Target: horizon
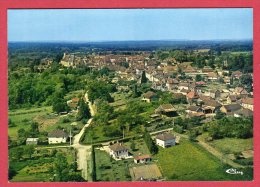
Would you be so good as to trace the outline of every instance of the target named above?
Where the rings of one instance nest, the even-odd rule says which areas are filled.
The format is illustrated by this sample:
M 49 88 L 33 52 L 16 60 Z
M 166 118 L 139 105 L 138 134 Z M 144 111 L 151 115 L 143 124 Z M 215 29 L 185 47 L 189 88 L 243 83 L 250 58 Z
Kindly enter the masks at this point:
M 212 40 L 248 40 L 253 39 L 253 8 L 187 8 L 185 9 L 40 9 L 8 10 L 8 42 L 101 42 L 124 41 L 154 41 L 185 40 L 199 41 Z

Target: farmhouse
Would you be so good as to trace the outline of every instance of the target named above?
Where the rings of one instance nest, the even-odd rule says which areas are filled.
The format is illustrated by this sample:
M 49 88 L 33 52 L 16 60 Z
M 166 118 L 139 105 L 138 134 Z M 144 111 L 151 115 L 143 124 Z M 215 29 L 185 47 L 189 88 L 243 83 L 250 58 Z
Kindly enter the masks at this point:
M 239 110 L 234 112 L 234 117 L 248 117 L 253 116 L 253 111 L 248 109 L 243 108 Z
M 37 145 L 38 143 L 39 138 L 27 138 L 26 141 L 26 145 Z
M 154 92 L 150 91 L 146 92 L 144 95 L 143 93 L 142 101 L 144 101 L 150 103 L 152 101 L 156 100 L 158 98 L 156 94 Z
M 151 162 L 152 159 L 150 155 L 143 155 L 139 156 L 135 156 L 134 158 L 134 161 L 136 164 L 141 163 L 146 163 Z
M 61 130 L 55 130 L 51 132 L 48 135 L 48 142 L 49 144 L 62 143 L 66 143 L 67 140 L 69 136 L 68 135 L 65 131 Z
M 119 159 L 128 157 L 129 153 L 128 154 L 128 149 L 121 143 L 116 143 L 114 144 L 109 146 L 110 151 L 109 152 L 111 156 L 115 158 L 119 158 Z
M 231 104 L 227 105 L 224 105 L 220 108 L 221 112 L 228 114 L 233 113 L 236 111 L 241 109 L 241 106 L 238 104 Z
M 177 115 L 176 111 L 178 111 L 172 106 L 174 105 L 168 104 L 162 104 L 164 105 L 160 105 L 155 111 L 157 113 L 171 117 L 169 116 L 175 116 Z
M 164 148 L 170 147 L 175 145 L 176 141 L 176 137 L 171 134 L 167 133 L 162 133 L 164 134 L 157 135 L 156 138 L 156 144 Z
M 243 106 L 245 108 L 249 109 L 253 111 L 253 98 L 245 98 L 241 99 L 241 106 Z

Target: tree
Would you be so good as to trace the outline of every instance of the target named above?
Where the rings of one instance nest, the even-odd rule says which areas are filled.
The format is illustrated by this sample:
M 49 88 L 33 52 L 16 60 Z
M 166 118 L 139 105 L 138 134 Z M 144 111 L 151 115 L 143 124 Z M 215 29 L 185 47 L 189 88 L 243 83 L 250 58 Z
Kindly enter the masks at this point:
M 146 83 L 147 83 L 148 79 L 147 79 L 145 71 L 143 71 L 141 77 L 141 84 Z
M 85 119 L 89 119 L 91 116 L 89 108 L 87 103 L 85 103 L 85 102 L 82 98 L 79 102 L 79 110 L 77 118 L 79 120 Z
M 149 133 L 147 132 L 145 132 L 144 135 L 144 141 L 145 141 L 148 148 L 151 153 L 152 154 L 156 154 L 158 152 L 158 148 L 154 142 L 153 141 Z
M 58 99 L 54 102 L 53 103 L 52 108 L 54 112 L 59 113 L 63 112 L 68 111 L 68 107 L 66 103 L 63 99 Z
M 135 149 L 135 143 L 133 139 L 131 142 L 130 148 L 132 148 L 130 149 L 134 151 Z
M 195 80 L 198 81 L 202 81 L 203 79 L 201 75 L 196 75 Z
M 68 181 L 69 171 L 68 169 L 69 167 L 66 157 L 61 153 L 57 153 L 55 158 L 54 161 L 54 169 L 55 177 L 55 181 Z
M 215 119 L 223 119 L 221 118 L 225 117 L 225 113 L 221 112 L 222 111 L 217 110 L 216 114 Z

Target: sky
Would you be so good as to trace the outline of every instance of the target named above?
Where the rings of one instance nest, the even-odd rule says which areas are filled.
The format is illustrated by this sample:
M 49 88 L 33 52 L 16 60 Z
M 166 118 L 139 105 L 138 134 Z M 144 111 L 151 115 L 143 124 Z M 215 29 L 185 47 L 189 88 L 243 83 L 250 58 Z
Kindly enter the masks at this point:
M 216 40 L 227 39 L 232 40 L 253 39 L 253 9 L 249 8 L 216 9 L 203 9 L 42 9 L 8 10 L 8 41 L 118 41 L 141 40 Z

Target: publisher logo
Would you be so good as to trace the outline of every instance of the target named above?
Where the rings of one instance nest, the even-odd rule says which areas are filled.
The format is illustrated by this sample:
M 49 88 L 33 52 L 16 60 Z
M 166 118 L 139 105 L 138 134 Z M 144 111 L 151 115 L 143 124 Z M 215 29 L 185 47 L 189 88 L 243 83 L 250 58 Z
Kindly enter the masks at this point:
M 238 169 L 231 168 L 229 169 L 228 170 L 227 168 L 226 173 L 233 174 L 238 174 L 243 175 L 243 172 L 241 171 L 236 170 Z

